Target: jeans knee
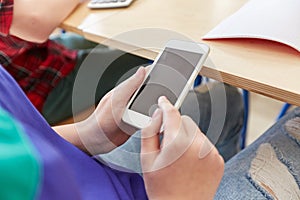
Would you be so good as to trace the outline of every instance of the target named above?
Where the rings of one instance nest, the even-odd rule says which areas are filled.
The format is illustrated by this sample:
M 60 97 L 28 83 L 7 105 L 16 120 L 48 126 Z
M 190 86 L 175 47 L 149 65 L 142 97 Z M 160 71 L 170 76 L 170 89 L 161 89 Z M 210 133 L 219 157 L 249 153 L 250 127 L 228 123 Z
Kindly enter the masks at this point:
M 284 127 L 287 133 L 291 138 L 295 140 L 298 145 L 300 145 L 300 117 L 296 117 L 294 118 L 293 118 L 289 120 L 285 123 Z
M 270 143 L 265 143 L 260 145 L 256 152 L 256 157 L 252 160 L 248 175 L 249 180 L 255 188 L 261 192 L 267 199 L 300 199 L 300 192 L 299 187 L 292 173 L 289 169 L 289 163 L 284 163 L 277 157 L 277 153 Z

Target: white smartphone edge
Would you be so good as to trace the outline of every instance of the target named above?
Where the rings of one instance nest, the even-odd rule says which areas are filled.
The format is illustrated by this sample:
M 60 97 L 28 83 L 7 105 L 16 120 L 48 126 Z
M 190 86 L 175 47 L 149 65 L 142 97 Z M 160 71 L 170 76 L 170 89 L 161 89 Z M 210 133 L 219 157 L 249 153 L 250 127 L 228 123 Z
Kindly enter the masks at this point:
M 208 56 L 210 50 L 208 45 L 207 45 L 203 43 L 199 43 L 188 41 L 175 40 L 171 40 L 166 43 L 163 50 L 158 54 L 158 55 L 155 59 L 150 70 L 147 73 L 143 82 L 140 87 L 139 87 L 131 98 L 127 105 L 123 115 L 122 120 L 126 123 L 139 129 L 142 129 L 146 127 L 151 121 L 151 117 L 129 109 L 129 107 L 135 98 L 143 84 L 161 56 L 165 49 L 168 47 L 176 49 L 188 51 L 190 52 L 201 53 L 202 55 L 199 61 L 195 67 L 187 83 L 176 101 L 175 105 L 173 106 L 178 109 L 179 109 L 189 91 L 193 84 L 193 82 L 199 73 L 204 63 Z

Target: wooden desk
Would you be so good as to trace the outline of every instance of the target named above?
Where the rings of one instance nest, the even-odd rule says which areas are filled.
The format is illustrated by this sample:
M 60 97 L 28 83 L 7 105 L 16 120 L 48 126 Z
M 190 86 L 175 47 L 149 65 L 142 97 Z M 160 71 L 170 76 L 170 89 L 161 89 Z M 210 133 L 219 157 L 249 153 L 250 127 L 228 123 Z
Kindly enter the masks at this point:
M 105 9 L 100 11 L 98 10 L 92 10 L 88 8 L 86 6 L 88 2 L 86 2 L 79 5 L 68 18 L 66 18 L 60 26 L 62 29 L 76 33 L 80 35 L 83 35 L 83 30 L 87 27 L 97 23 L 114 14 L 121 11 L 123 9 Z
M 300 53 L 293 49 L 287 46 L 273 42 L 263 40 L 251 39 L 233 39 L 208 41 L 204 41 L 200 38 L 225 18 L 240 8 L 247 0 L 225 0 L 221 1 L 217 0 L 189 0 L 187 5 L 186 1 L 178 0 L 135 0 L 135 2 L 127 9 L 93 11 L 104 17 L 93 23 L 84 27 L 81 32 L 86 38 L 97 42 L 102 43 L 149 58 L 155 58 L 158 51 L 157 47 L 161 48 L 169 39 L 187 37 L 198 42 L 205 42 L 211 47 L 210 58 L 211 62 L 206 64 L 201 71 L 202 75 L 254 92 L 259 93 L 280 100 L 296 105 L 300 106 L 300 82 L 299 78 L 300 72 Z M 74 16 L 80 16 L 83 8 L 79 7 L 63 24 L 63 28 L 67 23 L 70 28 L 65 29 L 76 31 L 76 23 L 70 25 L 70 19 L 74 19 Z M 178 35 L 168 34 L 167 30 L 172 31 Z

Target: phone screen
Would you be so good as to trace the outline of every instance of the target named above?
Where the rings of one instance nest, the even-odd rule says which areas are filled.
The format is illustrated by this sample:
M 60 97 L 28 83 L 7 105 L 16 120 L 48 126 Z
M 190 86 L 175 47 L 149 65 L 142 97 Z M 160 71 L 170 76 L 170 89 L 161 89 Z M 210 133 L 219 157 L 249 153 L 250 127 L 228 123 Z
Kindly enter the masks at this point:
M 158 108 L 157 101 L 160 96 L 166 96 L 170 101 L 174 105 L 188 81 L 196 66 L 201 58 L 202 54 L 199 53 L 186 51 L 167 47 L 163 52 L 136 96 L 129 107 L 132 110 L 143 114 L 148 116 L 152 116 L 153 112 Z

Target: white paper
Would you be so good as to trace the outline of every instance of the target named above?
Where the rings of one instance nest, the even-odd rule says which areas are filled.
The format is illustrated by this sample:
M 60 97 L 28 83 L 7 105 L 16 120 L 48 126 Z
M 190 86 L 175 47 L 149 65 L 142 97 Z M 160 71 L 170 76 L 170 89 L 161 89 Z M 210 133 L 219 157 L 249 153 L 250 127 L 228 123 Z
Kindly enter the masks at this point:
M 203 39 L 239 38 L 257 38 L 270 40 L 282 43 L 292 47 L 299 51 L 300 51 L 300 0 L 251 0 L 244 5 L 241 9 L 223 21 L 203 37 Z

